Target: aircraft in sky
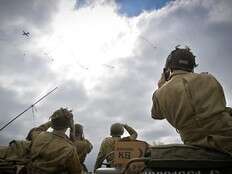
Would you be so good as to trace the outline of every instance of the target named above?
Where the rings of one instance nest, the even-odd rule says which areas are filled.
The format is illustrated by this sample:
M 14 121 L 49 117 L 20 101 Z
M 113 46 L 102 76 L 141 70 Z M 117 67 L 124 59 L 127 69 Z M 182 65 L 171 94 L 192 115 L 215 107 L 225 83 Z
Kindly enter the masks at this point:
M 116 67 L 108 64 L 104 64 L 102 65 L 108 68 L 114 69 Z
M 29 32 L 25 32 L 24 29 L 22 35 L 26 37 L 29 37 L 30 33 Z

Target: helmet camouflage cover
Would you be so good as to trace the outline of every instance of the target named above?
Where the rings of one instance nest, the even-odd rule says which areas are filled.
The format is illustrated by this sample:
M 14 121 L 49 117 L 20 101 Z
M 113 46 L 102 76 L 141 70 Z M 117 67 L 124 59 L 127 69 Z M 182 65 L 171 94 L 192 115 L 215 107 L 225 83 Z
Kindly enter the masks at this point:
M 182 49 L 177 46 L 170 54 L 167 59 L 166 62 L 165 68 L 167 69 L 169 68 L 173 70 L 175 69 L 176 70 L 181 69 L 179 70 L 193 71 L 193 69 L 197 66 L 195 62 L 195 57 L 188 47 Z
M 55 111 L 50 118 L 51 118 L 51 122 L 52 126 L 50 126 L 54 129 L 59 130 L 67 128 L 70 126 L 70 122 L 73 117 L 72 111 L 65 108 L 60 108 L 60 109 Z
M 124 133 L 124 129 L 122 124 L 118 123 L 114 123 L 113 125 L 112 123 L 110 130 L 111 136 L 120 136 Z

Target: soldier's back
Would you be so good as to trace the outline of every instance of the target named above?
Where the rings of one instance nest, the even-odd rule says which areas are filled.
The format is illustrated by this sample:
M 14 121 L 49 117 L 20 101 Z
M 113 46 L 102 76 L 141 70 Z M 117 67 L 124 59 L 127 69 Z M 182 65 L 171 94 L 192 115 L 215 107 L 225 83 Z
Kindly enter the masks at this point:
M 64 171 L 65 169 L 65 163 L 71 154 L 75 152 L 75 148 L 74 147 L 70 141 L 64 137 L 61 136 L 54 133 L 44 132 L 42 132 L 42 133 L 38 135 L 34 141 L 33 141 L 31 149 L 31 163 L 29 167 L 32 174 L 33 173 L 50 173 Z
M 232 146 L 230 142 L 232 141 L 232 118 L 226 110 L 226 103 L 223 89 L 219 82 L 211 75 L 205 73 L 201 74 L 193 73 L 186 73 L 179 71 L 176 72 L 170 80 L 159 89 L 157 91 L 156 96 L 163 112 L 162 115 L 167 116 L 167 120 L 176 128 L 178 129 L 181 135 L 182 140 L 187 144 L 193 144 L 212 148 L 226 152 L 232 153 Z

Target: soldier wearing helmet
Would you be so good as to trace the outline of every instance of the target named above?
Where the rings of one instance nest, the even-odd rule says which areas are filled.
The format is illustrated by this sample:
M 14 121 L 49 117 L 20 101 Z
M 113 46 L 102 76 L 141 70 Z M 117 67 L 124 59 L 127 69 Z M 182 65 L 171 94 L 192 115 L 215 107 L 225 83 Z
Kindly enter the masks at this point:
M 73 116 L 71 112 L 67 109 L 62 108 L 55 111 L 50 118 L 51 118 L 51 122 L 48 123 L 45 127 L 49 125 L 53 128 L 53 132 L 49 132 L 43 131 L 38 134 L 39 129 L 34 129 L 36 133 L 31 132 L 28 137 L 28 138 L 32 140 L 31 148 L 30 153 L 31 158 L 28 167 L 28 172 L 35 174 L 40 173 L 38 174 L 49 173 L 58 173 L 67 172 L 71 174 L 78 174 L 82 173 L 82 168 L 75 148 L 72 143 L 67 137 L 65 133 L 68 127 L 73 129 Z
M 231 154 L 232 154 L 232 124 L 231 109 L 227 107 L 223 89 L 219 82 L 211 74 L 205 73 L 194 73 L 194 68 L 196 67 L 195 58 L 189 48 L 182 49 L 177 47 L 168 57 L 166 63 L 161 79 L 158 83 L 158 88 L 154 93 L 152 98 L 153 104 L 151 111 L 152 118 L 157 119 L 166 119 L 171 125 L 177 129 L 180 134 L 182 140 L 185 144 L 196 145 L 217 150 Z
M 122 139 L 127 140 L 135 140 L 137 137 L 137 132 L 131 127 L 126 124 L 116 123 L 115 123 L 111 125 L 110 132 L 111 137 L 107 137 L 102 141 L 100 149 L 96 160 L 94 170 L 95 170 L 100 167 L 104 159 L 106 159 L 108 163 L 109 163 L 111 167 L 112 165 L 113 156 L 108 154 L 114 151 L 114 146 L 116 141 L 118 141 Z M 124 129 L 131 135 L 127 137 L 120 137 L 123 135 L 124 131 Z
M 75 134 L 74 135 L 70 134 L 71 140 L 72 140 L 74 145 L 76 148 L 77 154 L 78 152 L 79 159 L 84 171 L 87 173 L 88 171 L 84 163 L 86 157 L 88 153 L 90 153 L 93 147 L 89 140 L 84 137 L 83 126 L 80 124 L 76 123 L 74 126 L 75 128 L 75 132 L 74 130 Z

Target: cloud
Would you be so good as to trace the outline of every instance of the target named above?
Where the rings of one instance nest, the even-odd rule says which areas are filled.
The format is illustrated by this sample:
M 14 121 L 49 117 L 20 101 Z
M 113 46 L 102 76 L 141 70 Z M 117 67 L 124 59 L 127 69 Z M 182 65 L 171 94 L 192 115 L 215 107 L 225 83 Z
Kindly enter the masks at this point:
M 20 1 L 3 1 L 0 2 L 0 50 L 1 54 L 0 63 L 0 89 L 1 97 L 0 101 L 1 105 L 0 107 L 1 111 L 1 126 L 2 126 L 22 111 L 32 104 L 33 100 L 32 98 L 36 98 L 43 91 L 50 88 L 50 79 L 56 79 L 52 71 L 49 67 L 49 62 L 40 51 L 36 45 L 36 39 L 41 36 L 44 32 L 50 30 L 50 22 L 55 12 L 57 12 L 59 1 L 50 1 L 42 2 L 18 0 Z M 10 126 L 4 129 L 2 133 L 1 140 L 2 143 L 7 144 L 7 140 L 18 138 L 22 139 L 31 127 L 31 122 L 24 121 L 24 123 L 21 118 Z M 30 30 L 30 37 L 26 38 L 22 36 L 22 30 Z M 27 117 L 27 114 L 23 116 Z
M 41 28 L 41 26 L 47 25 L 48 22 L 52 19 L 53 13 L 57 11 L 57 6 L 60 2 L 56 1 L 55 4 L 53 0 L 43 1 L 45 2 L 41 1 L 31 0 L 32 1 L 25 0 L 11 1 L 13 0 L 7 1 L 9 0 L 1 0 L 0 4 L 0 20 L 4 27 L 16 26 L 25 25 L 25 27 L 29 27 L 31 25 Z
M 173 0 L 152 1 L 154 0 L 142 0 L 144 1 L 136 0 L 132 1 L 128 0 L 76 0 L 75 8 L 78 9 L 90 7 L 93 8 L 98 5 L 110 5 L 115 7 L 115 12 L 116 12 L 120 15 L 130 17 L 134 17 L 139 15 L 145 11 L 152 11 L 152 10 L 161 8 L 167 4 L 169 2 Z
M 17 112 L 24 106 L 19 102 L 19 97 L 16 91 L 7 89 L 2 87 L 0 87 L 0 95 L 1 97 L 0 102 L 1 116 L 0 118 L 1 128 L 5 125 L 12 119 L 16 116 Z M 20 127 L 17 127 L 13 132 L 1 131 L 1 135 L 0 140 L 1 144 L 4 145 L 8 144 L 8 143 L 17 131 L 18 128 L 20 128 L 22 129 L 21 125 L 19 125 Z M 7 129 L 6 127 L 5 129 Z
M 195 70 L 198 72 L 207 71 L 216 76 L 225 88 L 227 98 L 231 98 L 231 92 L 227 92 L 231 89 L 230 72 L 229 68 L 232 64 L 230 57 L 231 52 L 229 48 L 231 37 L 231 20 L 222 18 L 218 17 L 216 22 L 212 19 L 218 16 L 212 16 L 212 11 L 218 8 L 224 9 L 224 6 L 231 4 L 224 0 L 223 3 L 212 3 L 216 7 L 212 9 L 208 6 L 205 0 L 203 4 L 201 1 L 176 1 L 159 10 L 143 14 L 137 18 L 137 26 L 140 32 L 140 37 L 145 37 L 152 43 L 157 46 L 156 50 L 142 39 L 138 37 L 133 50 L 134 55 L 120 61 L 123 72 L 110 78 L 104 80 L 104 87 L 97 86 L 99 97 L 92 103 L 98 103 L 92 109 L 98 113 L 96 118 L 100 117 L 112 120 L 112 122 L 120 120 L 123 122 L 127 122 L 139 130 L 139 138 L 144 139 L 152 143 L 152 141 L 160 141 L 166 143 L 171 143 L 180 142 L 180 138 L 173 128 L 167 126 L 167 122 L 163 122 L 161 127 L 157 121 L 153 121 L 150 117 L 151 95 L 155 88 L 155 84 L 158 80 L 166 58 L 172 49 L 178 44 L 190 46 L 196 56 L 200 67 Z M 109 124 L 109 121 L 103 121 L 101 125 Z M 228 12 L 222 12 L 227 14 Z M 100 108 L 101 112 L 97 108 Z

